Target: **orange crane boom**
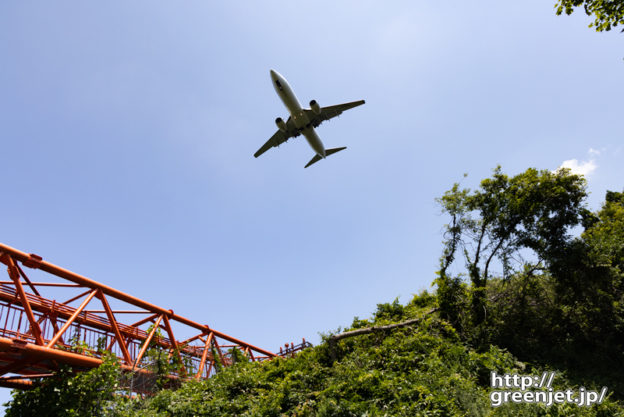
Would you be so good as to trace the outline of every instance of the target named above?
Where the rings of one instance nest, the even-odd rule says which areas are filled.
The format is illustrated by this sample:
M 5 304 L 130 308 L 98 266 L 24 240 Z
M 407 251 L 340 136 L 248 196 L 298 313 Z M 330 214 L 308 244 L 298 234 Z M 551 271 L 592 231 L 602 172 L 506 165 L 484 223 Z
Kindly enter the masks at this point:
M 23 389 L 31 388 L 34 380 L 51 375 L 63 364 L 70 365 L 77 370 L 84 370 L 99 366 L 103 353 L 108 350 L 119 358 L 123 370 L 149 374 L 148 364 L 144 363 L 149 348 L 156 347 L 177 357 L 179 366 L 171 371 L 168 378 L 207 378 L 214 374 L 216 363 L 226 366 L 233 362 L 234 349 L 241 350 L 251 362 L 289 355 L 308 346 L 306 341 L 276 354 L 176 314 L 171 310 L 165 309 L 43 260 L 39 255 L 25 253 L 0 243 L 0 262 L 7 266 L 9 280 L 0 281 L 0 386 Z M 21 266 L 45 272 L 50 281 L 34 282 L 26 274 Z M 42 296 L 43 291 L 55 291 L 54 296 L 70 291 L 71 297 L 61 302 Z M 184 340 L 175 339 L 174 330 L 191 336 Z M 119 320 L 120 316 L 136 318 L 142 316 L 139 320 Z

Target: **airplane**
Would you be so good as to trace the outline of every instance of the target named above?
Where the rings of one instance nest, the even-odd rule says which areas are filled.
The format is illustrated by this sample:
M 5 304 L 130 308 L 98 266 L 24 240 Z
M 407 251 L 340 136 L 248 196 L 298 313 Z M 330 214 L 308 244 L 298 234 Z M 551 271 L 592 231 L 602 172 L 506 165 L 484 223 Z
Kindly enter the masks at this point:
M 280 116 L 275 120 L 278 130 L 253 156 L 257 158 L 272 147 L 276 147 L 293 137 L 303 135 L 316 154 L 303 168 L 308 167 L 326 157 L 345 149 L 345 147 L 326 149 L 314 129 L 323 122 L 339 115 L 344 111 L 365 104 L 364 100 L 357 101 L 325 107 L 320 107 L 316 100 L 310 100 L 310 109 L 303 109 L 285 78 L 276 71 L 270 70 L 272 83 L 278 95 L 291 115 L 285 123 Z

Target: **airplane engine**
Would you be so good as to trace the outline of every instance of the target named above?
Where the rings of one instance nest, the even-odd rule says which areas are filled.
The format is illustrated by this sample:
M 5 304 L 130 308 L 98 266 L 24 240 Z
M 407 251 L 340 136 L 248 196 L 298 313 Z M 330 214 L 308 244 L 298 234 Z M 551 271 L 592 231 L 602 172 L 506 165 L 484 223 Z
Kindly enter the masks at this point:
M 320 106 L 319 105 L 316 101 L 317 100 L 311 100 L 310 102 L 310 106 L 312 110 L 315 114 L 320 114 L 321 110 Z
M 277 118 L 276 118 L 275 122 L 277 126 L 282 132 L 286 132 L 287 129 L 286 124 L 283 120 L 283 119 L 279 117 Z

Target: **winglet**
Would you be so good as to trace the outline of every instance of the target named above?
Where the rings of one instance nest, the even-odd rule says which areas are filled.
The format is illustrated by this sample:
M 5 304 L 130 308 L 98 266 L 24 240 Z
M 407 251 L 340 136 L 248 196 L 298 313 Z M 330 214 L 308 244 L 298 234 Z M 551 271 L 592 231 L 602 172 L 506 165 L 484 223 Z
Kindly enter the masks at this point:
M 326 157 L 345 149 L 347 148 L 345 147 L 339 147 L 341 148 L 336 148 L 328 149 L 325 151 Z M 316 154 L 308 163 L 304 168 L 306 168 L 322 159 L 322 157 L 318 154 Z

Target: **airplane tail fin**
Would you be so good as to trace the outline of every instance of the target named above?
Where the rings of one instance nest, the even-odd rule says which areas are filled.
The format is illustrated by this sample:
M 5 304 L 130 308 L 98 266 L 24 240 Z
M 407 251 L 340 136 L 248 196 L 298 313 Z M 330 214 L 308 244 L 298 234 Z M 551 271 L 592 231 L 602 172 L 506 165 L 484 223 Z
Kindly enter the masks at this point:
M 345 147 L 342 147 L 338 148 L 326 149 L 325 153 L 326 157 L 345 149 L 347 148 Z M 323 158 L 319 155 L 317 153 L 308 163 L 304 168 L 306 168 L 317 162 Z

